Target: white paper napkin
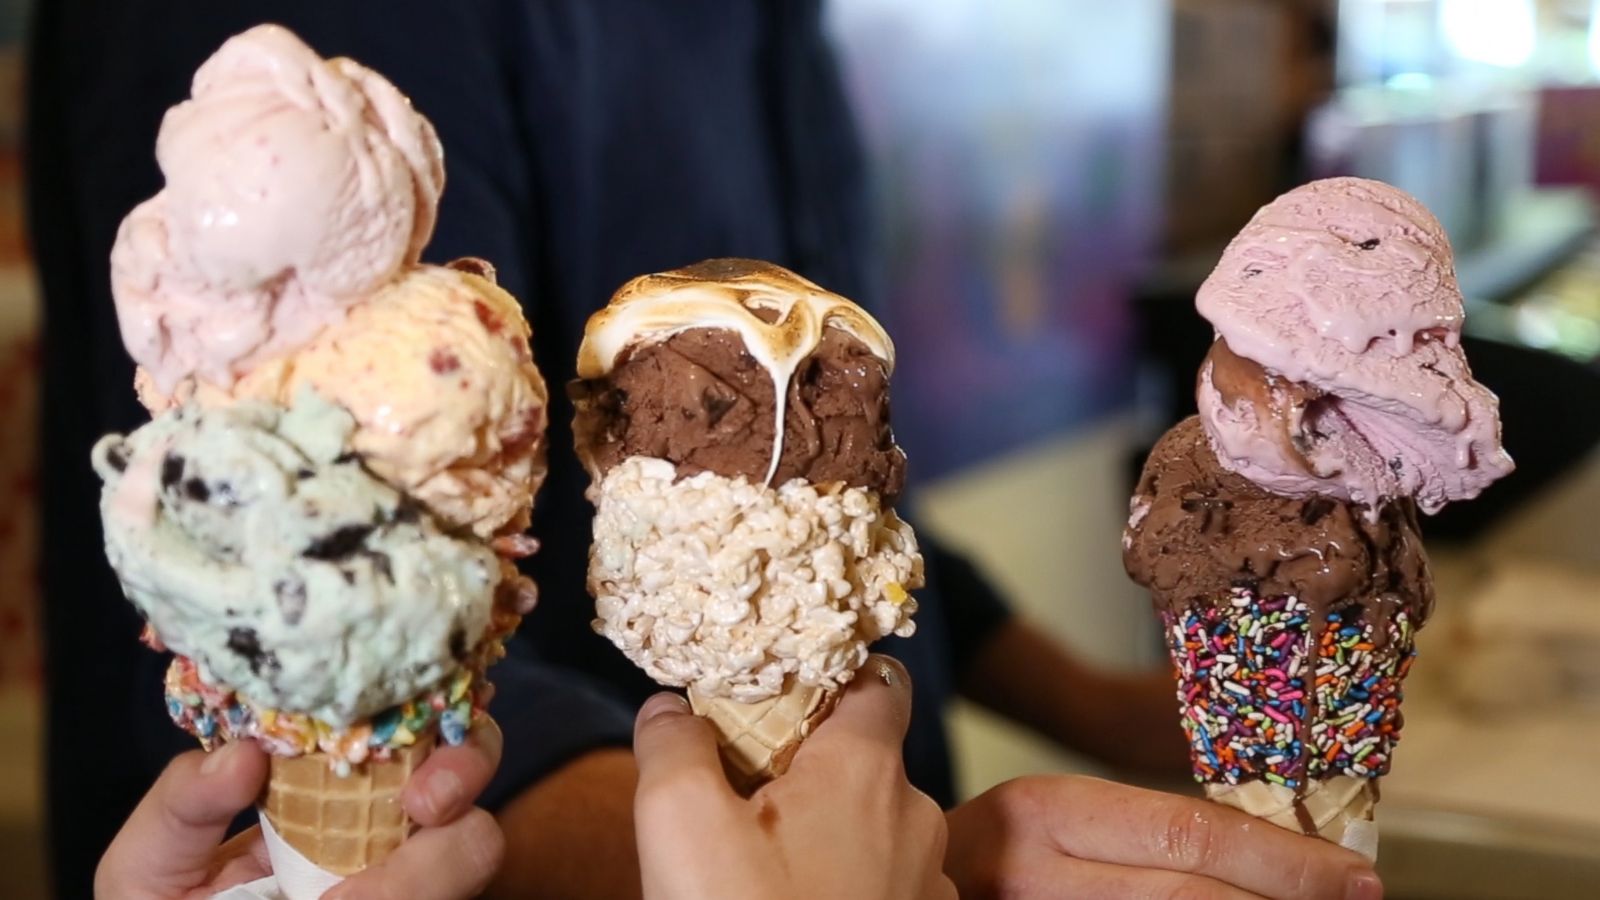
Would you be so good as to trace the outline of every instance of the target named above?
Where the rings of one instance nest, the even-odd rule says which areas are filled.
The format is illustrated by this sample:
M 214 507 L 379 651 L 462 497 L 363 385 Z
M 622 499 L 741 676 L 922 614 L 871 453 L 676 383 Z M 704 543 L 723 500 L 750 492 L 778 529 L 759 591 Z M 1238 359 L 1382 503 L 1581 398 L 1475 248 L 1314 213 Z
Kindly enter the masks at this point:
M 214 895 L 212 900 L 318 900 L 322 894 L 344 879 L 343 877 L 326 871 L 317 866 L 282 839 L 265 814 L 259 814 L 259 820 L 274 875 L 250 883 L 234 887 Z

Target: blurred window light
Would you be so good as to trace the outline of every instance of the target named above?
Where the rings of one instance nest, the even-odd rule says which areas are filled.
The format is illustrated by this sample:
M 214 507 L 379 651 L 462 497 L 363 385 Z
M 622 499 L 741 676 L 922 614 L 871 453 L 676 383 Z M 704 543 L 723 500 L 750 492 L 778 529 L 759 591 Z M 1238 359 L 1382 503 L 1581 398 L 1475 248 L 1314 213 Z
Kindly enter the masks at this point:
M 1587 43 L 1590 68 L 1596 75 L 1600 75 L 1600 0 L 1594 0 L 1591 12 Z
M 1536 11 L 1532 0 L 1442 0 L 1439 9 L 1440 24 L 1447 44 L 1456 55 L 1464 59 L 1504 68 L 1515 68 L 1526 64 L 1534 53 L 1536 38 Z
M 1385 82 L 1385 86 L 1392 90 L 1401 91 L 1425 91 L 1431 89 L 1435 83 L 1432 76 L 1426 73 L 1416 72 L 1404 72 L 1390 76 Z

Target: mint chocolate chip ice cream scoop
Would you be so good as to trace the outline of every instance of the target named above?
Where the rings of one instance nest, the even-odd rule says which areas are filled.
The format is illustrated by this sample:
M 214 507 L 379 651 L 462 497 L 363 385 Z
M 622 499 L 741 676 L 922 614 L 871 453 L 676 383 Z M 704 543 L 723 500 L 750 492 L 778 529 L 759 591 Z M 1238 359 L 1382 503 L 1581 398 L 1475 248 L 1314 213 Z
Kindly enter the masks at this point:
M 105 482 L 101 504 L 107 555 L 130 598 L 165 645 L 197 662 L 203 679 L 272 709 L 306 714 L 337 727 L 413 698 L 454 672 L 487 631 L 501 568 L 493 551 L 482 543 L 447 533 L 414 501 L 369 473 L 346 445 L 355 425 L 348 414 L 307 389 L 287 409 L 251 402 L 228 408 L 176 407 L 127 436 L 108 435 L 93 450 L 94 466 Z

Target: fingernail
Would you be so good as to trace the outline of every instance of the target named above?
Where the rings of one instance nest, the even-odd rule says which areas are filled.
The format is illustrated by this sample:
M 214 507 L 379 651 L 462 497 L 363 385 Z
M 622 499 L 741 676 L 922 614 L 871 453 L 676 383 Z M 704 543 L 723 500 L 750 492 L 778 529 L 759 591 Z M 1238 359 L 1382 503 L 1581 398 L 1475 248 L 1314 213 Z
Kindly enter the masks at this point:
M 641 709 L 640 716 L 640 721 L 645 722 L 667 713 L 684 713 L 689 711 L 689 704 L 682 696 L 672 693 L 659 693 L 648 699 Z
M 199 769 L 199 773 L 203 776 L 210 776 L 214 775 L 223 769 L 234 747 L 234 744 L 226 744 L 215 750 L 208 752 Z
M 464 797 L 464 784 L 456 773 L 448 769 L 442 769 L 431 774 L 427 780 L 424 793 L 424 802 L 431 812 L 438 815 L 454 807 Z
M 884 685 L 891 687 L 896 687 L 908 682 L 909 676 L 905 672 L 901 664 L 894 658 L 877 654 L 873 654 L 869 659 L 870 670 Z
M 1351 874 L 1347 881 L 1345 896 L 1346 900 L 1380 900 L 1383 896 L 1383 887 L 1380 879 L 1376 873 L 1369 871 L 1359 871 Z

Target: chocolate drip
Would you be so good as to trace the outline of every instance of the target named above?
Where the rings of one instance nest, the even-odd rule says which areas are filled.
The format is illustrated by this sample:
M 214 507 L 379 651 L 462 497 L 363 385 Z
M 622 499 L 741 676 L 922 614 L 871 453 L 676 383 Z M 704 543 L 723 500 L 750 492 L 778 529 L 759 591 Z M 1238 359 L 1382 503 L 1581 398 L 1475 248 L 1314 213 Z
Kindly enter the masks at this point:
M 1304 793 L 1304 787 L 1302 787 L 1293 803 L 1293 807 L 1297 820 L 1302 832 L 1307 835 L 1315 835 L 1318 830 L 1315 819 L 1303 801 Z

